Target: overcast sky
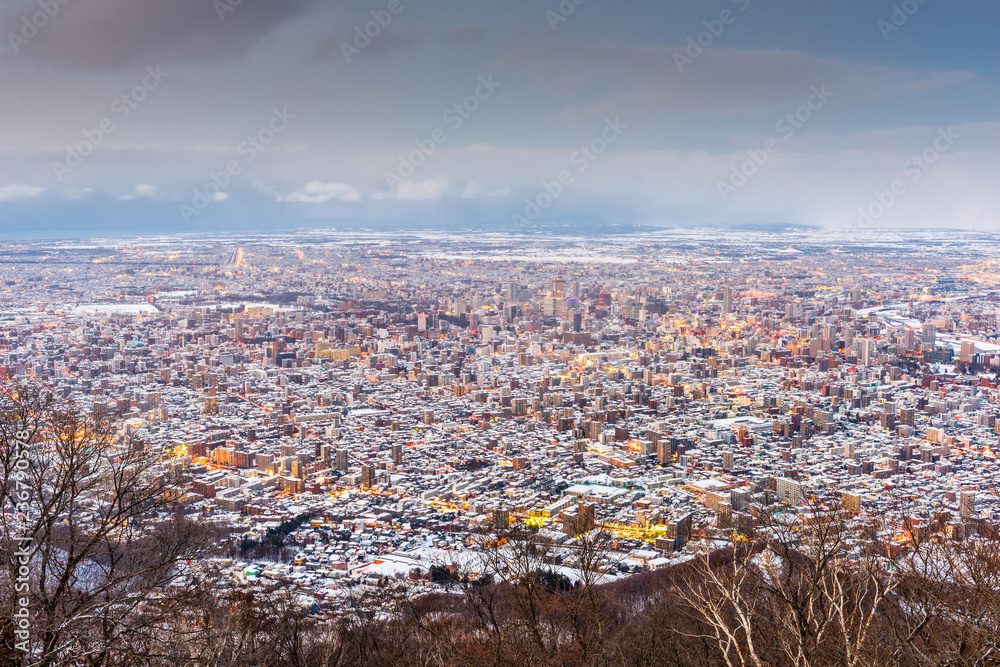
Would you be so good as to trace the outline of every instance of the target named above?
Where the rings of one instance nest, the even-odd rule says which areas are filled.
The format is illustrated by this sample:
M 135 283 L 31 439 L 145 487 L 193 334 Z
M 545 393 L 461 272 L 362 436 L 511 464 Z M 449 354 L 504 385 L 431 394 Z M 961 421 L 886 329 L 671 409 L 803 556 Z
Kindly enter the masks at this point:
M 837 228 L 917 227 L 998 228 L 1000 4 L 994 0 L 673 0 L 614 2 L 607 0 L 335 0 L 4 0 L 0 6 L 0 234 L 8 237 L 396 225 L 516 228 L 538 224 L 716 225 L 750 223 L 791 223 Z

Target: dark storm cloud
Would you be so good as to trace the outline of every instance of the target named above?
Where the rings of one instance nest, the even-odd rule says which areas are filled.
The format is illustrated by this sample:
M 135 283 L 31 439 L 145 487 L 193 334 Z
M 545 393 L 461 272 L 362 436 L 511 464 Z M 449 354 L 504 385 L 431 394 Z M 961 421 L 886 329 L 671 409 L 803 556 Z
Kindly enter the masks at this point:
M 20 45 L 18 56 L 66 69 L 114 69 L 139 64 L 146 58 L 159 57 L 172 59 L 211 60 L 240 56 L 248 50 L 265 34 L 281 23 L 300 14 L 312 3 L 307 0 L 163 0 L 63 0 L 63 5 L 27 43 Z M 32 2 L 2 18 L 2 33 L 20 33 L 26 16 L 33 16 L 40 7 Z
M 362 53 L 375 54 L 382 54 L 408 50 L 412 51 L 420 42 L 425 33 L 411 33 L 405 34 L 386 31 L 379 34 L 376 39 L 372 39 L 364 49 Z M 353 37 L 345 34 L 329 35 L 321 41 L 315 51 L 316 58 L 320 60 L 332 59 L 336 61 L 343 61 L 345 57 L 345 51 L 351 55 L 352 61 L 355 56 L 360 56 L 362 51 L 356 47 Z
M 453 45 L 466 46 L 485 41 L 488 39 L 487 33 L 479 25 L 467 25 L 442 35 L 442 42 Z

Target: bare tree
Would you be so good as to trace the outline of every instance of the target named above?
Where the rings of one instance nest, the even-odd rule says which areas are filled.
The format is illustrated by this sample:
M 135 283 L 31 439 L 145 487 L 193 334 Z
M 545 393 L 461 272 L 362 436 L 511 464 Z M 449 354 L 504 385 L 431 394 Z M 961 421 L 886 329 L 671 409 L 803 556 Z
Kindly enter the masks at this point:
M 115 418 L 84 412 L 37 386 L 5 386 L 0 394 L 0 492 L 5 504 L 19 504 L 24 518 L 4 512 L 2 519 L 0 545 L 8 565 L 7 587 L 16 581 L 24 564 L 30 569 L 29 606 L 32 618 L 29 652 L 21 654 L 25 663 L 33 665 L 81 664 L 96 665 L 114 664 L 120 652 L 133 650 L 139 637 L 155 640 L 157 623 L 172 613 L 171 602 L 180 598 L 163 595 L 168 590 L 191 583 L 181 565 L 208 552 L 212 532 L 174 512 L 174 490 L 156 474 L 156 457 Z
M 885 606 L 900 580 L 887 571 L 888 560 L 877 550 L 866 547 L 863 526 L 837 502 L 814 501 L 803 513 L 760 510 L 761 523 L 756 540 L 736 540 L 731 547 L 713 552 L 708 550 L 696 559 L 690 576 L 678 592 L 688 613 L 705 628 L 704 634 L 714 642 L 727 665 L 768 665 L 777 662 L 802 667 L 832 664 L 851 666 L 879 664 L 875 657 L 880 651 L 876 634 L 883 629 Z

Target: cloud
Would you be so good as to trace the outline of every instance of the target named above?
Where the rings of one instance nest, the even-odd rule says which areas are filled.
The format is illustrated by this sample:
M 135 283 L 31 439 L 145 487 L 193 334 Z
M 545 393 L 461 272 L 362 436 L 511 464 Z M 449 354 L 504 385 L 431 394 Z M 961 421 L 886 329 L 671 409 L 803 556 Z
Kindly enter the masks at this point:
M 468 182 L 459 198 L 468 200 L 492 197 L 498 197 L 510 194 L 510 190 L 505 188 L 489 190 L 484 186 L 476 182 Z
M 448 189 L 448 182 L 444 179 L 428 179 L 421 182 L 405 181 L 397 186 L 395 193 L 395 199 L 403 201 L 437 201 L 443 199 Z
M 121 201 L 131 201 L 142 198 L 153 199 L 161 198 L 161 194 L 158 188 L 155 186 L 147 184 L 141 184 L 136 186 L 131 194 L 125 195 L 120 198 Z
M 486 41 L 489 38 L 483 28 L 477 25 L 467 25 L 451 31 L 443 35 L 441 39 L 443 43 L 461 46 L 467 46 L 474 43 Z
M 61 9 L 20 52 L 20 56 L 71 70 L 118 68 L 135 64 L 153 55 L 198 60 L 212 60 L 239 56 L 247 51 L 264 35 L 280 24 L 304 12 L 310 4 L 307 0 L 241 0 L 224 0 L 214 3 L 208 0 L 77 0 L 68 4 L 60 3 Z M 0 26 L 4 34 L 19 27 L 24 17 L 38 8 L 31 5 L 16 15 L 9 14 Z M 216 8 L 223 4 L 233 11 L 220 11 Z
M 12 184 L 0 189 L 0 202 L 5 202 L 38 198 L 46 189 L 41 187 L 16 184 Z
M 361 194 L 357 189 L 347 184 L 333 182 L 327 183 L 313 181 L 284 197 L 278 197 L 279 201 L 298 203 L 326 203 L 331 201 L 350 202 L 361 202 Z
M 680 70 L 673 56 L 684 51 L 682 46 L 652 45 L 612 41 L 590 42 L 547 38 L 543 40 L 530 39 L 501 59 L 501 67 L 517 72 L 517 79 L 531 82 L 517 94 L 549 109 L 550 118 L 570 122 L 628 111 L 631 118 L 671 112 L 700 111 L 719 117 L 775 110 L 802 103 L 801 97 L 811 86 L 824 84 L 836 91 L 838 103 L 892 99 L 901 96 L 943 92 L 977 79 L 973 72 L 920 70 L 865 63 L 845 58 L 821 56 L 795 50 L 768 48 L 707 48 L 698 59 Z

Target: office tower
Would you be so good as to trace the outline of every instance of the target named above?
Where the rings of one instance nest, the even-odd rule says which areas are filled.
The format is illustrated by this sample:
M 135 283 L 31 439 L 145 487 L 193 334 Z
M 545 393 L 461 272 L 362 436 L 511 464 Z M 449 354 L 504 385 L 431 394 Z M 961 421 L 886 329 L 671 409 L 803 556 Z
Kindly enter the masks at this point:
M 506 299 L 511 302 L 516 302 L 518 298 L 518 288 L 516 282 L 508 282 L 506 290 Z
M 909 350 L 913 350 L 915 347 L 915 330 L 911 327 L 907 327 L 904 331 L 902 338 L 902 342 L 905 349 Z
M 933 322 L 928 322 L 923 325 L 922 334 L 922 344 L 932 347 L 936 345 L 936 326 Z
M 391 454 L 392 460 L 396 465 L 401 464 L 403 460 L 403 456 L 404 448 L 402 444 L 392 444 Z
M 751 490 L 748 488 L 742 488 L 740 489 L 733 489 L 730 494 L 730 503 L 733 509 L 740 511 L 744 511 L 749 510 L 751 498 Z
M 960 517 L 966 519 L 971 517 L 975 512 L 975 499 L 974 495 L 963 490 L 960 495 L 960 500 L 959 504 L 960 512 Z
M 362 468 L 362 475 L 360 484 L 362 488 L 369 488 L 369 489 L 375 485 L 375 467 L 370 465 L 364 465 Z
M 423 332 L 427 331 L 427 315 L 423 313 L 419 313 L 417 317 L 417 328 L 418 332 Z
M 963 340 L 961 343 L 961 349 L 960 358 L 962 362 L 971 363 L 975 354 L 975 343 L 972 341 Z
M 234 337 L 237 342 L 243 342 L 243 323 L 242 318 L 236 318 L 234 325 L 235 332 Z
M 572 298 L 576 299 L 580 299 L 581 289 L 580 285 L 580 281 L 577 280 L 572 282 Z
M 346 449 L 337 449 L 335 456 L 335 466 L 337 470 L 343 472 L 348 470 L 348 453 Z
M 865 366 L 870 366 L 875 358 L 875 342 L 871 340 L 862 338 L 856 340 L 855 345 L 858 353 L 859 361 Z
M 722 313 L 725 315 L 730 313 L 732 308 L 732 288 L 726 285 L 723 289 L 723 296 Z
M 576 312 L 573 316 L 573 331 L 579 333 L 582 329 L 582 313 Z
M 557 277 L 553 279 L 552 288 L 552 298 L 558 301 L 562 301 L 566 299 L 565 280 L 563 277 Z
M 657 456 L 657 464 L 664 465 L 672 461 L 673 456 L 671 450 L 669 440 L 660 436 L 655 439 L 656 452 Z

